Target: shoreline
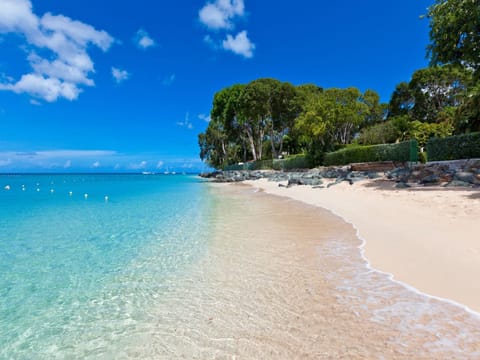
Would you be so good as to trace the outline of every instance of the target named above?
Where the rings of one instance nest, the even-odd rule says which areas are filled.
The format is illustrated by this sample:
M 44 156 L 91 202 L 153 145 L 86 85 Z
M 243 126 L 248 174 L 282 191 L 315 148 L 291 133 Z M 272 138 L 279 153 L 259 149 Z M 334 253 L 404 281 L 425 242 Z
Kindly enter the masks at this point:
M 480 318 L 480 285 L 476 280 L 480 274 L 480 242 L 475 240 L 475 234 L 480 233 L 480 224 L 476 219 L 480 218 L 480 191 L 467 189 L 421 188 L 402 190 L 394 189 L 392 183 L 381 180 L 366 180 L 356 183 L 352 186 L 345 183 L 329 188 L 315 189 L 310 186 L 278 187 L 283 182 L 270 182 L 265 179 L 244 181 L 244 183 L 270 194 L 290 198 L 307 204 L 326 209 L 354 227 L 362 244 L 359 248 L 367 266 L 391 277 L 393 281 L 421 294 L 459 306 Z

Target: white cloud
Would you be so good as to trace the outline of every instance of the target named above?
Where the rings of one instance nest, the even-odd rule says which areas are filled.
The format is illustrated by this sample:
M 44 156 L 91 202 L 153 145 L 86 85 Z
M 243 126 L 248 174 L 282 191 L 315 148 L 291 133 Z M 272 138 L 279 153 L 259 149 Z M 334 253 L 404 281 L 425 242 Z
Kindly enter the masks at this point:
M 19 81 L 9 80 L 0 82 L 0 90 L 12 91 L 16 93 L 25 93 L 52 103 L 60 98 L 71 100 L 77 99 L 82 90 L 80 86 L 94 86 L 94 81 L 88 77 L 94 72 L 94 64 L 87 52 L 88 45 L 94 45 L 106 52 L 115 41 L 107 32 L 97 30 L 92 26 L 62 15 L 54 15 L 47 13 L 40 17 L 33 13 L 31 0 L 0 0 L 0 33 L 15 33 L 24 39 L 29 46 L 41 50 L 42 56 L 32 49 L 27 58 L 33 72 L 22 75 Z M 48 55 L 43 51 L 48 49 Z
M 176 75 L 174 74 L 172 74 L 164 78 L 163 82 L 162 82 L 164 86 L 169 86 L 173 84 L 176 78 Z
M 30 104 L 37 106 L 41 106 L 43 104 L 39 101 L 34 99 L 31 99 L 30 102 Z
M 226 50 L 231 51 L 236 54 L 244 56 L 245 58 L 249 58 L 253 57 L 253 52 L 255 48 L 255 44 L 252 43 L 248 37 L 247 31 L 242 31 L 234 37 L 232 35 L 228 34 L 226 39 L 223 42 L 223 48 Z
M 237 17 L 242 17 L 245 13 L 244 0 L 216 0 L 216 1 L 207 3 L 199 12 L 199 21 L 210 29 L 218 30 L 219 29 L 229 29 L 233 28 L 233 24 L 232 20 Z
M 0 167 L 8 166 L 8 165 L 12 164 L 12 163 L 11 159 L 0 159 Z
M 200 114 L 199 113 L 198 118 L 206 122 L 210 122 L 211 120 L 211 116 L 209 115 L 204 114 Z
M 145 30 L 141 29 L 139 29 L 136 34 L 135 38 L 135 42 L 139 48 L 143 49 L 147 49 L 148 48 L 156 45 L 155 41 L 153 40 Z
M 129 169 L 134 170 L 138 170 L 145 169 L 147 165 L 147 161 L 141 161 L 138 163 L 131 163 L 128 167 Z
M 164 162 L 162 161 L 158 161 L 158 162 L 156 166 L 157 169 L 160 169 L 164 166 Z
M 99 161 L 95 161 L 92 165 L 93 168 L 99 168 L 101 165 Z
M 193 124 L 190 122 L 189 117 L 189 113 L 187 112 L 185 116 L 185 117 L 184 121 L 178 122 L 176 124 L 181 127 L 184 127 L 191 130 L 192 128 L 193 130 Z
M 130 77 L 130 75 L 126 70 L 122 70 L 118 68 L 112 67 L 111 72 L 112 70 L 112 75 L 116 82 L 119 83 L 120 83 L 126 80 Z

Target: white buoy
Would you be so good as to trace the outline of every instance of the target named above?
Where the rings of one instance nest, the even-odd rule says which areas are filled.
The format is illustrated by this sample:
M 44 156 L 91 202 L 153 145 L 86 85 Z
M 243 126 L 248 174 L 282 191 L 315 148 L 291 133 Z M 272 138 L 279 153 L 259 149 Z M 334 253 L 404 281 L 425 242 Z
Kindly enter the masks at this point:
M 73 192 L 71 190 L 69 193 L 70 198 L 73 194 Z
M 3 188 L 6 190 L 10 190 L 11 189 L 10 185 L 7 185 Z
M 40 192 L 40 188 L 37 188 L 36 191 L 39 192 Z
M 88 198 L 88 194 L 86 192 L 84 195 L 85 200 L 86 199 Z
M 106 203 L 107 201 L 108 203 L 109 198 L 110 197 L 106 196 L 104 198 Z
M 54 193 L 54 189 L 50 189 L 50 192 L 53 193 Z

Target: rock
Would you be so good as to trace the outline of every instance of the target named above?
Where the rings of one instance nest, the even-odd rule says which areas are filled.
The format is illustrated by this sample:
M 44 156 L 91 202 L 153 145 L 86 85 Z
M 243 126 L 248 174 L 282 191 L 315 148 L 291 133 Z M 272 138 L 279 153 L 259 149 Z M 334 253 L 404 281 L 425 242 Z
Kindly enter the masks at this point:
M 376 172 L 368 172 L 367 175 L 368 178 L 371 179 L 376 179 L 380 177 L 380 174 Z
M 357 163 L 351 164 L 351 170 L 354 171 L 373 171 L 377 172 L 382 171 L 386 171 L 391 170 L 395 168 L 395 165 L 393 161 L 386 161 L 382 162 L 377 162 Z
M 456 180 L 468 183 L 473 184 L 477 183 L 477 180 L 473 173 L 467 172 L 462 172 L 464 171 L 455 173 L 454 178 Z
M 400 189 L 404 189 L 412 187 L 408 184 L 404 182 L 398 182 L 395 186 L 395 188 Z
M 444 186 L 449 187 L 471 187 L 471 185 L 470 183 L 458 180 L 453 180 Z
M 435 185 L 439 183 L 440 181 L 440 179 L 438 175 L 432 174 L 434 175 L 429 175 L 421 179 L 420 183 L 424 185 Z

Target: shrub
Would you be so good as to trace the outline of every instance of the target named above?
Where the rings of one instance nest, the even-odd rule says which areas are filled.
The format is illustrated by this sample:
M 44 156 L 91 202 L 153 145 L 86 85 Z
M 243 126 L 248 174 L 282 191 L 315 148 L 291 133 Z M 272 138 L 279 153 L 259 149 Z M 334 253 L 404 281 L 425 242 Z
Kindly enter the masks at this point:
M 362 130 L 357 140 L 359 144 L 366 145 L 370 145 L 390 143 L 396 141 L 399 135 L 399 131 L 395 125 L 393 121 L 387 121 Z
M 273 169 L 278 170 L 306 169 L 312 167 L 311 162 L 307 156 L 302 154 L 292 155 L 284 159 L 273 160 Z
M 457 159 L 480 158 L 480 132 L 442 138 L 432 138 L 428 141 L 427 145 L 428 161 L 454 160 Z
M 353 163 L 384 161 L 400 161 L 404 162 L 409 161 L 415 162 L 418 161 L 418 144 L 416 140 L 412 140 L 394 144 L 359 146 L 346 148 L 335 152 L 325 154 L 324 164 L 328 166 L 335 165 L 345 165 Z

